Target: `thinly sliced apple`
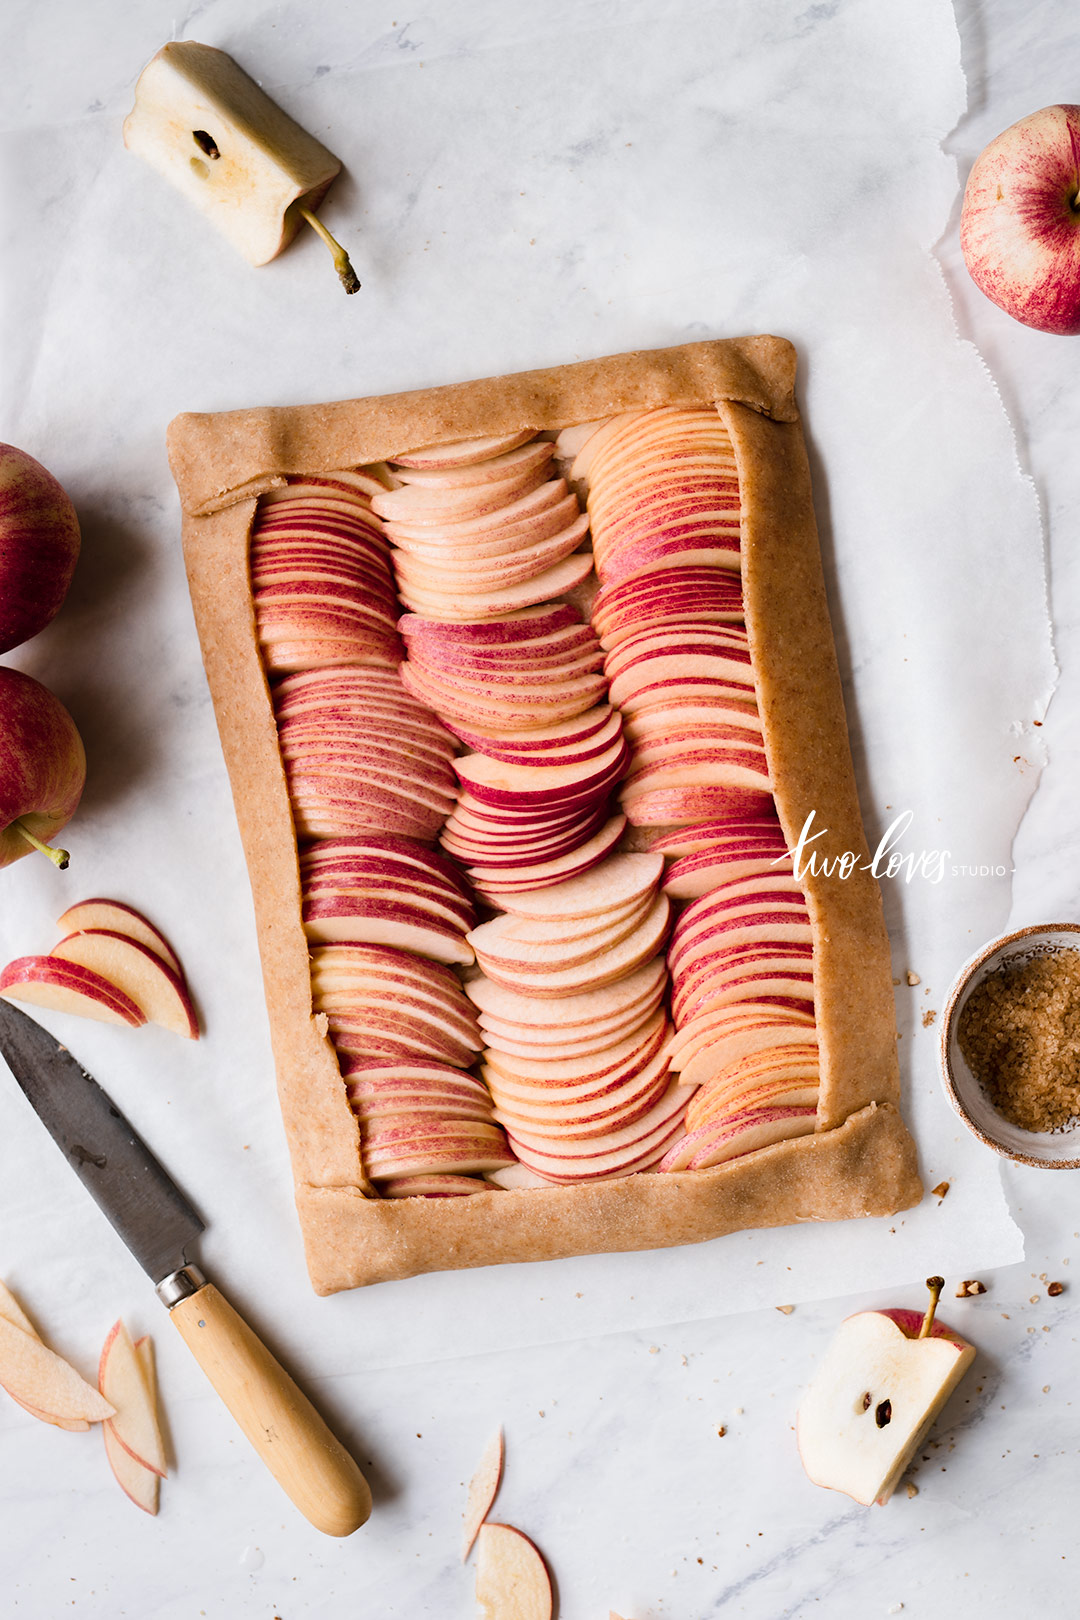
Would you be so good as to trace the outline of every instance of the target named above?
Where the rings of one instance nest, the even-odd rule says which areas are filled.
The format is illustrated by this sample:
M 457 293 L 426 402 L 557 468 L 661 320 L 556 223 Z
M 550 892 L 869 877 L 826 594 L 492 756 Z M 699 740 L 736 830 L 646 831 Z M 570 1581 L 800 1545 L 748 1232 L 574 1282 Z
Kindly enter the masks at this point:
M 0 1280 L 0 1316 L 41 1343 L 40 1336 L 18 1301 L 4 1283 Z M 80 1418 L 62 1418 L 41 1409 L 16 1395 L 11 1395 L 13 1399 L 31 1415 L 54 1426 L 71 1431 L 86 1431 L 91 1426 L 87 1420 Z
M 145 1014 L 132 998 L 100 973 L 75 963 L 51 956 L 32 956 L 17 959 L 6 966 L 0 974 L 0 995 L 10 1000 L 21 1001 L 56 1011 L 129 1027 L 140 1027 L 147 1022 Z
M 407 454 L 397 453 L 393 465 L 411 469 L 430 469 L 472 465 L 499 457 L 534 438 L 536 429 L 528 428 L 515 433 L 427 446 L 412 450 Z
M 123 1448 L 139 1465 L 165 1478 L 166 1460 L 155 1407 L 135 1345 L 123 1321 L 118 1319 L 109 1332 L 102 1350 L 99 1366 L 99 1388 L 104 1399 L 114 1406 L 115 1412 L 108 1422 L 115 1437 Z
M 106 1454 L 115 1477 L 127 1496 L 140 1508 L 152 1516 L 157 1514 L 159 1507 L 160 1479 L 165 1475 L 163 1451 L 161 1472 L 140 1461 L 120 1439 L 115 1420 L 108 1420 L 102 1426 Z M 157 1427 L 157 1381 L 152 1342 L 147 1334 L 134 1343 L 135 1358 L 145 1390 L 145 1397 Z
M 380 1181 L 379 1190 L 382 1196 L 388 1198 L 404 1198 L 419 1197 L 435 1199 L 469 1196 L 489 1190 L 487 1183 L 478 1177 L 450 1174 L 431 1174 L 399 1176 Z
M 509 1525 L 486 1523 L 479 1529 L 476 1597 L 482 1620 L 551 1620 L 553 1605 L 551 1582 L 544 1561 L 534 1544 L 519 1531 Z
M 43 1344 L 41 1339 L 0 1315 L 0 1384 L 21 1403 L 53 1418 L 97 1422 L 115 1416 L 115 1408 L 62 1358 Z
M 468 1487 L 464 1519 L 461 1561 L 466 1561 L 481 1527 L 493 1505 L 501 1480 L 504 1458 L 504 1441 L 501 1428 L 488 1443 Z
M 186 1038 L 197 1039 L 199 1035 L 197 1017 L 184 981 L 154 950 L 123 934 L 103 929 L 86 929 L 63 938 L 53 949 L 52 956 L 94 971 L 124 994 L 138 1007 L 144 1018 Z
M 139 912 L 121 902 L 95 897 L 69 907 L 57 920 L 65 936 L 85 930 L 106 930 L 126 935 L 156 952 L 176 974 L 183 978 L 183 972 L 179 959 L 163 935 Z

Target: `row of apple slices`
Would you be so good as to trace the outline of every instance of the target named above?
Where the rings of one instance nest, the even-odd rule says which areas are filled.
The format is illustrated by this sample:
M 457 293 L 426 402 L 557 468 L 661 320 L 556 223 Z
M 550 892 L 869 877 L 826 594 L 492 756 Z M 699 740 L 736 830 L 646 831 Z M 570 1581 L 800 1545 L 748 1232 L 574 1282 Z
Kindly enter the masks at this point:
M 300 671 L 281 678 L 274 691 L 280 747 L 298 832 L 305 838 L 334 838 L 375 831 L 426 839 L 435 838 L 456 803 L 456 785 L 451 763 L 457 743 L 428 707 L 405 692 L 397 672 L 364 664 Z
M 516 1170 L 493 1177 L 503 1185 L 565 1184 L 622 1177 L 654 1166 L 679 1131 L 691 1089 L 671 1081 L 666 1053 L 672 1031 L 662 1004 L 667 972 L 658 950 L 668 926 L 668 902 L 655 892 L 664 867 L 661 855 L 622 854 L 559 886 L 506 899 L 508 913 L 482 925 L 471 934 L 484 975 L 468 979 L 465 990 L 478 1006 L 486 1046 L 482 1074 L 497 1105 L 495 1114 L 528 1176 Z
M 588 522 L 564 479 L 551 475 L 552 444 L 513 435 L 508 448 L 488 454 L 489 441 L 463 441 L 436 466 L 415 467 L 400 457 L 390 468 L 400 487 L 375 497 L 372 507 L 386 522 L 386 531 L 393 544 L 399 595 L 410 609 L 443 620 L 480 620 L 550 600 L 580 585 L 592 571 L 592 554 L 574 554 L 588 532 Z
M 487 1183 L 472 1178 L 516 1164 L 503 1129 L 494 1120 L 492 1100 L 485 1087 L 469 1074 L 437 1062 L 350 1058 L 341 1066 L 351 1105 L 360 1122 L 364 1170 L 386 1197 L 452 1197 L 490 1190 Z
M 610 821 L 608 799 L 625 768 L 628 750 L 617 732 L 614 741 L 599 755 L 573 765 L 555 766 L 510 764 L 481 754 L 468 755 L 453 761 L 462 789 L 457 806 L 447 821 L 439 841 L 448 854 L 484 873 L 500 873 L 513 883 L 527 882 L 540 888 L 535 869 L 565 858 L 568 872 L 582 869 L 582 850 Z
M 293 482 L 260 497 L 250 544 L 250 570 L 258 638 L 267 670 L 276 673 L 360 661 L 395 669 L 402 653 L 396 629 L 397 609 L 389 546 L 370 500 L 384 486 L 364 474 L 341 475 L 341 481 Z
M 468 889 L 447 858 L 417 840 L 380 833 L 363 834 L 314 842 L 300 856 L 303 925 L 313 944 L 360 944 L 389 947 L 416 954 L 418 974 L 427 971 L 418 964 L 422 957 L 437 963 L 469 965 L 475 957 L 466 937 L 477 916 Z
M 661 1171 L 710 1168 L 758 1148 L 812 1132 L 817 1126 L 819 1058 L 814 1014 L 812 948 L 807 904 L 793 873 L 779 821 L 723 824 L 665 836 L 663 852 L 678 854 L 664 885 L 668 893 L 697 896 L 684 910 L 671 941 L 672 1010 L 680 1031 L 671 1043 L 670 1062 L 683 1081 L 696 1086 L 686 1118 L 686 1135 L 663 1159 Z
M 603 586 L 661 565 L 699 563 L 739 569 L 741 498 L 732 443 L 715 409 L 664 408 L 615 416 L 588 437 L 574 459 L 569 475 L 588 484 L 588 505 L 597 576 Z
M 118 902 L 96 898 L 71 906 L 58 921 L 67 932 L 50 953 L 14 959 L 0 973 L 0 994 L 8 999 L 127 1027 L 141 1027 L 150 1021 L 186 1038 L 198 1039 L 198 1021 L 180 964 L 166 940 L 141 914 Z
M 452 722 L 484 732 L 529 731 L 569 721 L 603 701 L 607 685 L 603 672 L 604 654 L 593 629 L 570 604 L 550 602 L 483 621 L 447 623 L 413 612 L 399 620 L 409 657 L 401 672 L 406 688 Z

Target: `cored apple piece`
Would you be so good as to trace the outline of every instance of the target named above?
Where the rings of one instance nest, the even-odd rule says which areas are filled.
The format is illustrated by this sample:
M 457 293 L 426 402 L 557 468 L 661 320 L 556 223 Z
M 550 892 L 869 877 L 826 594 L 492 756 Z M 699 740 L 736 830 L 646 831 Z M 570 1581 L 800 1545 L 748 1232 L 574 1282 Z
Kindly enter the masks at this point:
M 0 1383 L 17 1401 L 48 1421 L 64 1420 L 62 1424 L 99 1422 L 115 1415 L 115 1407 L 77 1373 L 70 1364 L 47 1347 L 34 1332 L 29 1332 L 5 1315 L 0 1315 Z
M 122 902 L 95 897 L 69 907 L 57 920 L 64 936 L 87 930 L 106 930 L 125 935 L 152 950 L 182 979 L 183 972 L 179 959 L 166 939 L 145 916 Z
M 500 1484 L 504 1458 L 504 1444 L 501 1428 L 488 1443 L 468 1487 L 465 1511 L 461 1560 L 466 1561 L 479 1531 L 493 1504 Z
M 132 998 L 99 973 L 75 963 L 51 956 L 31 956 L 17 959 L 7 965 L 0 974 L 0 994 L 9 1000 L 20 1001 L 48 1009 L 129 1027 L 139 1027 L 146 1023 L 146 1016 Z
M 862 1505 L 887 1502 L 943 1406 L 975 1358 L 975 1348 L 933 1317 L 944 1281 L 930 1277 L 931 1304 L 926 1314 L 908 1310 L 861 1312 L 844 1321 L 801 1401 L 797 1422 L 798 1447 L 805 1470 L 814 1483 L 846 1493 Z
M 197 1018 L 184 981 L 154 950 L 123 934 L 108 930 L 86 929 L 66 936 L 52 950 L 53 957 L 94 971 L 129 998 L 139 1009 L 145 1019 L 186 1038 L 197 1039 L 199 1034 Z
M 478 1552 L 476 1596 L 482 1620 L 551 1620 L 553 1605 L 551 1582 L 542 1557 L 532 1542 L 519 1531 L 509 1525 L 486 1523 L 480 1528 L 477 1540 Z

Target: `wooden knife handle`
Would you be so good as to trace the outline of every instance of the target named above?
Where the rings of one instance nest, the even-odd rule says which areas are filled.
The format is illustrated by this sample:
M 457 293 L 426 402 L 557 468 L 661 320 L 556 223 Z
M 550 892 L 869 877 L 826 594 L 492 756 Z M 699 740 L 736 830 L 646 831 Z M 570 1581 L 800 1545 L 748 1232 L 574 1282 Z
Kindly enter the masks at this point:
M 371 1492 L 360 1470 L 300 1390 L 251 1329 L 212 1284 L 207 1284 L 172 1307 L 169 1315 L 214 1388 L 276 1480 L 307 1519 L 320 1531 L 335 1537 L 348 1536 L 364 1524 L 371 1512 Z

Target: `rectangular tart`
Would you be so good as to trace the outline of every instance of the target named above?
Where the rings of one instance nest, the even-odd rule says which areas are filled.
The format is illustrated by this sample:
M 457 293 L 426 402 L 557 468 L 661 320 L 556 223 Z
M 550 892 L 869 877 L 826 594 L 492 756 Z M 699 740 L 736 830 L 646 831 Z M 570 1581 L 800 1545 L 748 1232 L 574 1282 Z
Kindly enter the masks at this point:
M 311 1281 L 320 1294 L 429 1271 L 701 1242 L 739 1229 L 893 1214 L 921 1198 L 914 1145 L 898 1111 L 899 1081 L 889 948 L 860 815 L 823 581 L 806 454 L 794 395 L 795 353 L 786 340 L 761 336 L 621 355 L 545 370 L 389 396 L 320 405 L 178 416 L 169 428 L 169 457 L 182 504 L 184 550 L 197 626 L 249 869 L 282 1109 Z M 820 1085 L 816 1129 L 705 1170 L 636 1175 L 590 1184 L 497 1190 L 459 1198 L 380 1198 L 363 1174 L 360 1136 L 324 1017 L 313 1010 L 297 841 L 268 680 L 260 654 L 249 566 L 249 542 L 260 496 L 296 478 L 376 465 L 422 446 L 521 432 L 551 433 L 625 412 L 666 407 L 715 407 L 733 443 L 739 480 L 745 618 L 777 814 L 790 847 L 811 812 L 829 853 L 854 852 L 859 862 L 846 876 L 807 873 L 803 883 L 812 932 Z

